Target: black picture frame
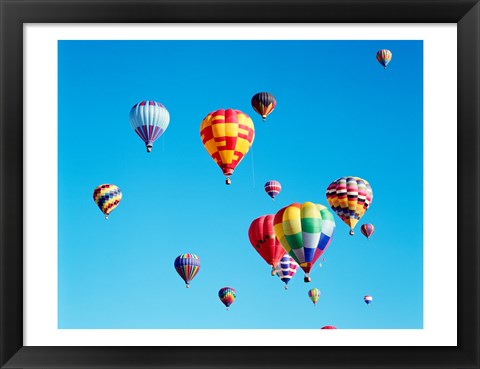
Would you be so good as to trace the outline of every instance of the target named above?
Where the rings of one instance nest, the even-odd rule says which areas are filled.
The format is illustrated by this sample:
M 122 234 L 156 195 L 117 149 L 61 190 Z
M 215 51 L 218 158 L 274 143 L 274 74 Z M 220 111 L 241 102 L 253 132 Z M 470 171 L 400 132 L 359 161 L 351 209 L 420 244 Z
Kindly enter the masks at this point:
M 479 0 L 287 0 L 256 1 L 224 0 L 164 0 L 116 1 L 0 0 L 1 29 L 0 144 L 0 368 L 250 368 L 480 368 L 479 343 L 479 208 L 479 162 L 480 14 Z M 452 347 L 290 347 L 281 347 L 23 347 L 23 67 L 23 24 L 28 23 L 163 23 L 456 23 L 458 32 L 458 175 L 458 346 Z M 448 206 L 448 195 L 441 200 Z

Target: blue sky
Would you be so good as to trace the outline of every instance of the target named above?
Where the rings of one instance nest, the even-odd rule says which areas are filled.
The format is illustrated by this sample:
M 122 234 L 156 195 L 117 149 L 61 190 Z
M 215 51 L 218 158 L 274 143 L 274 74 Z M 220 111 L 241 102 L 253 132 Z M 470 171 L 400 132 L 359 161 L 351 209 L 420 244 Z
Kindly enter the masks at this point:
M 58 328 L 288 328 L 317 329 L 327 324 L 350 329 L 389 328 L 423 328 L 423 43 L 419 41 L 59 41 L 59 110 L 58 151 L 59 195 Z M 358 176 L 370 182 L 374 196 L 371 206 L 362 218 L 353 237 L 348 235 L 348 228 L 335 214 L 336 230 L 322 265 L 312 268 L 312 283 L 305 283 L 300 269 L 285 291 L 279 278 L 270 276 L 270 268 L 248 242 L 248 226 L 259 215 L 272 214 L 290 203 L 310 201 L 326 205 L 325 188 L 340 176 Z M 241 110 L 252 117 L 257 134 L 251 150 L 237 167 L 230 186 L 224 185 L 224 176 L 202 145 L 198 129 L 203 118 L 213 110 L 230 107 Z M 144 144 L 131 128 L 127 117 L 133 104 L 148 99 L 163 103 L 172 116 L 169 127 L 147 155 Z M 107 222 L 91 197 L 95 187 L 103 183 L 114 183 L 121 188 L 124 197 Z M 202 267 L 188 290 L 172 265 L 176 256 L 188 252 L 199 255 Z M 249 104 L 252 94 L 267 90 L 277 98 L 277 107 L 264 123 Z M 218 298 L 218 290 L 226 285 L 237 289 L 237 298 L 228 312 Z M 282 191 L 273 202 L 262 187 L 270 178 L 282 182 Z M 389 48 L 394 56 L 386 71 L 375 59 L 376 50 Z M 369 241 L 361 235 L 359 225 L 372 222 L 377 229 Z M 315 308 L 306 293 L 315 286 L 322 294 Z M 373 295 L 374 302 L 368 306 L 362 301 L 365 294 Z

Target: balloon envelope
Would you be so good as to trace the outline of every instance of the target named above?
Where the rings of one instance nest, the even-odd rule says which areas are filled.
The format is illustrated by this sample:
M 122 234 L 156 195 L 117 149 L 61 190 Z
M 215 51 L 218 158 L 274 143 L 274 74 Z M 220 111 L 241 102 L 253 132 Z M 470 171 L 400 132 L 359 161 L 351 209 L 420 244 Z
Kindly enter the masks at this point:
M 280 193 L 281 189 L 281 185 L 279 181 L 273 180 L 269 180 L 271 181 L 267 181 L 264 186 L 265 192 L 273 199 Z
M 236 290 L 232 287 L 224 287 L 219 290 L 218 295 L 221 301 L 227 308 L 233 303 L 236 298 Z
M 174 266 L 177 272 L 180 276 L 185 282 L 188 289 L 190 283 L 192 279 L 196 276 L 200 269 L 200 260 L 197 255 L 193 254 L 185 253 L 187 254 L 182 254 L 177 257 L 174 262 Z
M 267 116 L 273 111 L 276 105 L 276 99 L 271 93 L 267 92 L 259 92 L 253 96 L 251 100 L 251 104 L 253 108 L 257 113 L 261 115 L 263 120 L 265 121 Z
M 276 236 L 285 250 L 299 265 L 306 272 L 306 277 L 305 282 L 309 281 L 309 273 L 314 264 L 318 259 L 327 249 L 332 239 L 335 227 L 333 215 L 325 206 L 308 202 L 302 204 L 295 203 L 283 208 L 276 213 L 274 220 L 274 231 Z
M 317 288 L 313 288 L 309 290 L 308 293 L 308 294 L 309 297 L 315 306 L 319 299 L 321 294 L 319 289 Z
M 285 250 L 275 236 L 273 224 L 274 215 L 264 215 L 255 219 L 251 224 L 249 228 L 248 234 L 250 242 L 254 248 L 267 263 L 272 267 L 272 272 L 274 268 L 285 254 Z
M 367 305 L 371 303 L 373 301 L 373 297 L 369 295 L 365 295 L 367 296 L 364 296 L 364 301 Z
M 106 219 L 108 219 L 109 214 L 117 207 L 120 202 L 122 198 L 122 193 L 119 187 L 115 185 L 111 184 L 102 184 L 95 188 L 93 192 L 93 198 L 95 202 L 100 209 L 104 214 Z
M 373 224 L 363 224 L 360 229 L 362 233 L 368 240 L 374 232 L 375 229 Z
M 342 221 L 350 227 L 350 234 L 353 235 L 354 233 L 353 229 L 369 207 L 373 199 L 373 193 L 370 184 L 365 180 L 358 177 L 340 177 L 329 185 L 326 192 L 327 201 L 335 213 L 339 216 Z
M 255 135 L 255 131 L 253 123 L 250 117 L 244 113 L 238 110 L 228 109 L 220 109 L 208 114 L 203 120 L 200 127 L 200 135 L 204 146 L 208 153 L 221 169 L 223 173 L 227 178 L 232 175 L 236 167 L 240 162 L 249 150 L 254 140 Z
M 328 325 L 321 328 L 322 329 L 338 329 L 334 326 Z
M 376 55 L 377 60 L 386 70 L 387 65 L 388 65 L 392 58 L 392 54 L 390 50 L 386 49 L 382 49 L 378 51 Z
M 165 131 L 168 127 L 170 120 L 170 116 L 168 110 L 159 102 L 149 100 L 145 100 L 138 103 L 133 106 L 130 112 L 130 123 L 132 128 L 143 141 L 144 141 L 147 148 L 147 152 L 151 151 L 153 144 Z
M 298 264 L 295 261 L 291 256 L 287 254 L 288 255 L 284 255 L 278 264 L 275 269 L 275 273 L 285 284 L 285 289 L 287 289 L 287 285 L 296 273 L 298 268 Z

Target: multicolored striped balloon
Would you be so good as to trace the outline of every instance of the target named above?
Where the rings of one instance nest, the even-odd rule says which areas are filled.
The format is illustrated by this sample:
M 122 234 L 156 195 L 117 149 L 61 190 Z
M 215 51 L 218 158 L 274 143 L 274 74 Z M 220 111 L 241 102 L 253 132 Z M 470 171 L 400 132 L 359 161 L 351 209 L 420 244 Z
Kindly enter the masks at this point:
M 328 325 L 321 328 L 322 329 L 338 329 L 334 326 Z
M 227 109 L 220 109 L 208 114 L 203 120 L 200 127 L 200 135 L 204 146 L 208 153 L 221 169 L 226 178 L 226 185 L 231 183 L 230 177 L 237 166 L 249 150 L 254 140 L 255 132 L 253 121 L 249 116 L 239 110 Z
M 267 181 L 264 186 L 265 192 L 273 199 L 280 193 L 281 189 L 281 185 L 279 181 L 273 180 L 269 180 L 271 181 Z
M 262 120 L 265 121 L 267 116 L 273 111 L 276 105 L 276 99 L 271 93 L 267 92 L 259 92 L 253 96 L 251 100 L 251 104 L 253 108 L 256 112 L 262 116 Z
M 308 202 L 303 203 L 305 204 L 295 203 L 283 208 L 276 213 L 274 220 L 274 231 L 276 236 L 285 250 L 299 265 L 305 272 L 304 282 L 310 282 L 310 278 L 309 274 L 311 269 L 320 256 L 326 251 L 332 239 L 335 228 L 335 224 L 332 213 L 325 206 Z
M 221 301 L 226 307 L 227 311 L 228 310 L 230 305 L 233 303 L 236 298 L 236 291 L 234 288 L 230 287 L 224 287 L 219 290 L 218 295 Z
M 272 276 L 275 272 L 275 267 L 279 262 L 281 258 L 285 255 L 285 251 L 280 243 L 275 236 L 273 224 L 274 215 L 264 215 L 255 219 L 251 224 L 248 231 L 248 234 L 250 242 L 254 248 L 260 255 L 272 268 Z
M 315 306 L 319 299 L 321 294 L 319 289 L 317 288 L 313 288 L 308 291 L 308 295 L 311 300 Z
M 336 214 L 339 216 L 342 221 L 350 227 L 350 235 L 354 235 L 354 228 L 360 219 L 370 206 L 373 199 L 373 193 L 370 184 L 365 180 L 358 177 L 340 177 L 329 185 L 326 192 L 327 201 Z
M 373 301 L 373 297 L 369 295 L 365 295 L 367 296 L 364 296 L 364 302 L 368 305 Z
M 130 123 L 132 128 L 137 134 L 146 144 L 147 152 L 151 152 L 153 144 L 165 131 L 168 127 L 170 120 L 170 116 L 168 111 L 161 103 L 149 100 L 145 100 L 138 103 L 133 106 L 130 112 Z
M 278 264 L 275 269 L 275 273 L 285 284 L 285 289 L 288 289 L 288 284 L 293 277 L 296 273 L 298 269 L 298 265 L 292 257 L 288 255 L 284 255 Z
M 368 240 L 374 232 L 375 229 L 373 224 L 363 224 L 360 229 L 362 233 Z
M 93 192 L 93 198 L 95 202 L 105 216 L 106 221 L 110 213 L 117 207 L 120 202 L 122 198 L 122 193 L 119 187 L 115 185 L 111 184 L 102 184 L 95 188 Z
M 386 69 L 388 64 L 391 60 L 392 58 L 392 54 L 390 50 L 386 49 L 382 49 L 378 51 L 376 55 L 377 61 Z
M 180 276 L 186 283 L 186 288 L 189 288 L 191 280 L 196 276 L 200 269 L 200 260 L 197 255 L 193 254 L 186 253 L 180 255 L 175 259 L 174 266 L 177 272 Z

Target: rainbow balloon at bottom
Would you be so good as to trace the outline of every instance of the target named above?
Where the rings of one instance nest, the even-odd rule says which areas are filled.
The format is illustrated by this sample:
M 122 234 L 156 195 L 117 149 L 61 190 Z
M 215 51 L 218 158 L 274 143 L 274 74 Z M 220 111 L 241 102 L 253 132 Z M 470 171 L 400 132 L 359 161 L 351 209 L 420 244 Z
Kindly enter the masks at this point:
M 236 291 L 234 288 L 230 287 L 224 287 L 219 290 L 218 295 L 221 301 L 226 307 L 227 311 L 228 310 L 230 305 L 233 303 L 236 298 Z

